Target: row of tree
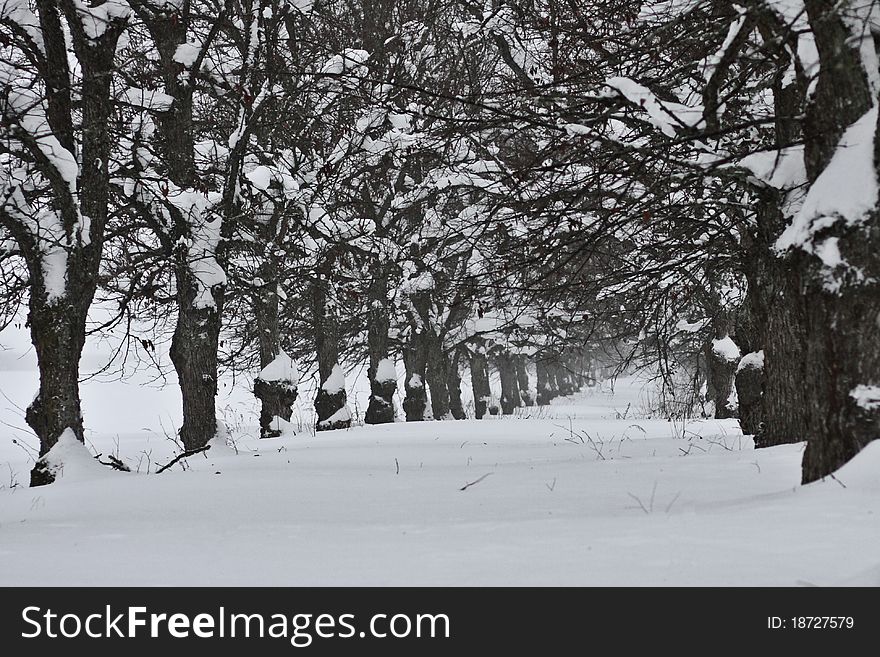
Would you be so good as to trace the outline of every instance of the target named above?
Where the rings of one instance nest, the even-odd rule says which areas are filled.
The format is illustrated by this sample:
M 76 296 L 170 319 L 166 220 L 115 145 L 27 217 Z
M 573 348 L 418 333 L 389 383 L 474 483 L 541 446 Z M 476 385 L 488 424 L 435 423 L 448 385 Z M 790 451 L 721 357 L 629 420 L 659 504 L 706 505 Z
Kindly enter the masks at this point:
M 255 372 L 263 435 L 271 435 L 274 417 L 290 418 L 300 363 L 315 363 L 321 381 L 315 402 L 318 430 L 349 426 L 343 363 L 367 361 L 371 390 L 366 422 L 394 422 L 395 358 L 405 364 L 403 415 L 413 421 L 432 416 L 462 418 L 461 371 L 470 368 L 477 418 L 490 411 L 489 365 L 501 375 L 501 412 L 573 391 L 609 361 L 654 368 L 674 397 L 683 381 L 687 399 L 669 412 L 690 413 L 695 398 L 719 418 L 737 414 L 760 446 L 806 440 L 805 482 L 834 471 L 877 435 L 880 418 L 878 207 L 874 140 L 879 79 L 874 2 L 859 0 L 630 1 L 516 0 L 0 0 L 0 195 L 0 269 L 4 318 L 11 318 L 24 298 L 40 370 L 40 391 L 26 414 L 45 455 L 67 428 L 83 439 L 78 363 L 87 335 L 126 326 L 128 350 L 149 361 L 166 335 L 183 398 L 182 445 L 199 450 L 217 434 L 215 401 L 219 367 Z M 116 310 L 108 320 L 89 322 L 96 301 Z M 53 475 L 38 461 L 31 483 L 49 483 Z M 536 363 L 537 394 L 529 383 L 528 361 Z

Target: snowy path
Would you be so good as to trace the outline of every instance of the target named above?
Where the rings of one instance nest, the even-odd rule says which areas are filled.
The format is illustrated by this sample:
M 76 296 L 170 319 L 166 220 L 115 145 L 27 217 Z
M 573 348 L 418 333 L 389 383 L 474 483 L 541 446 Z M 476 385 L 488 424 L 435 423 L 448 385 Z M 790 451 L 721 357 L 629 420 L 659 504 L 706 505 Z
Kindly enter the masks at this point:
M 258 442 L 244 437 L 233 450 L 188 459 L 192 469 L 151 476 L 110 472 L 72 473 L 50 488 L 0 490 L 0 585 L 719 585 L 880 584 L 880 445 L 874 444 L 833 479 L 807 487 L 798 486 L 802 444 L 756 451 L 732 421 L 690 421 L 685 427 L 660 420 L 609 419 L 626 403 L 598 391 L 541 411 L 541 418 L 399 424 Z M 121 435 L 119 453 L 135 464 L 143 437 Z M 102 448 L 114 448 L 109 436 Z

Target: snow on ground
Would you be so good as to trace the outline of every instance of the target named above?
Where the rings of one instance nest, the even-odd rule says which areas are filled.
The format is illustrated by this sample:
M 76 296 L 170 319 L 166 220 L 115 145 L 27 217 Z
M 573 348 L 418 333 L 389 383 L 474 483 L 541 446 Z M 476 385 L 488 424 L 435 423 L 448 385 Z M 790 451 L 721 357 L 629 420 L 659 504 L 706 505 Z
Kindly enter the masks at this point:
M 23 421 L 23 410 L 36 392 L 37 378 L 24 329 L 3 331 L 0 353 L 0 585 L 712 585 L 880 585 L 880 476 L 880 442 L 873 444 L 834 478 L 804 487 L 799 485 L 803 444 L 756 450 L 734 421 L 649 419 L 653 390 L 632 378 L 598 386 L 544 408 L 521 408 L 515 417 L 468 421 L 404 423 L 314 434 L 311 404 L 317 380 L 302 381 L 290 435 L 258 441 L 256 406 L 247 379 L 222 379 L 218 407 L 236 448 L 216 448 L 160 475 L 152 474 L 177 452 L 169 437 L 179 425 L 180 401 L 172 376 L 164 389 L 139 372 L 124 383 L 101 376 L 82 383 L 88 445 L 93 453 L 118 455 L 135 473 L 72 467 L 53 487 L 26 488 L 36 442 Z M 365 371 L 355 370 L 347 377 L 351 410 L 363 414 L 369 394 Z M 107 348 L 90 343 L 81 363 L 85 372 L 97 371 L 106 362 Z M 465 379 L 464 405 L 472 404 Z
M 138 427 L 139 408 L 123 423 L 124 412 L 117 408 L 118 432 L 93 432 L 89 440 L 98 452 L 115 451 L 141 473 L 79 473 L 44 488 L 6 487 L 0 493 L 0 585 L 738 585 L 880 585 L 880 558 L 874 548 L 880 540 L 880 443 L 873 444 L 833 479 L 799 487 L 801 444 L 756 451 L 734 421 L 634 419 L 641 391 L 636 381 L 621 380 L 614 395 L 606 384 L 541 409 L 523 409 L 516 418 L 410 423 L 256 440 L 252 428 L 232 430 L 235 449 L 214 449 L 160 475 L 145 473 L 154 470 L 173 455 L 172 442 Z M 6 437 L 0 442 L 0 467 L 27 481 L 27 456 Z M 132 393 L 116 383 L 119 398 Z

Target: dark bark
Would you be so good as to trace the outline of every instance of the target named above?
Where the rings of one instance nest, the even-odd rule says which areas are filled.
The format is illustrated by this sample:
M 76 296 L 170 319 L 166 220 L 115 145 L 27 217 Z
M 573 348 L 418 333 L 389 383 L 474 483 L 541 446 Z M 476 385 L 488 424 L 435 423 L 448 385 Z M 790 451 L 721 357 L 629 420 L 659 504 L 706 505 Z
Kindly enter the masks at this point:
M 48 453 L 65 429 L 70 428 L 79 440 L 83 442 L 83 424 L 78 384 L 79 362 L 85 339 L 85 320 L 97 287 L 108 210 L 109 190 L 108 164 L 112 138 L 108 127 L 113 105 L 110 91 L 117 42 L 126 22 L 114 19 L 98 39 L 90 39 L 84 32 L 71 4 L 67 9 L 72 41 L 81 69 L 81 163 L 75 198 L 67 184 L 61 181 L 52 163 L 35 153 L 35 161 L 52 184 L 55 209 L 62 223 L 70 247 L 66 249 L 65 287 L 61 298 L 51 298 L 42 271 L 43 254 L 32 244 L 23 244 L 30 275 L 29 322 L 40 373 L 40 387 L 37 395 L 26 411 L 26 420 L 40 439 L 40 457 Z M 56 5 L 43 1 L 39 4 L 41 29 L 48 44 L 46 51 L 47 118 L 60 143 L 75 157 L 69 85 L 69 73 Z M 50 484 L 54 478 L 41 457 L 31 472 L 31 486 Z M 89 217 L 90 221 L 84 237 L 80 230 L 81 215 Z
M 730 337 L 730 331 L 732 327 L 728 313 L 719 310 L 713 321 L 712 339 L 704 345 L 704 354 L 707 372 L 707 390 L 706 399 L 714 403 L 714 418 L 721 419 L 736 417 L 736 411 L 729 406 L 729 400 L 733 390 L 734 380 L 738 359 L 730 359 L 725 354 L 716 352 L 714 348 L 714 340 L 722 340 Z
M 514 362 L 518 386 L 522 402 L 524 406 L 529 407 L 534 406 L 535 401 L 529 390 L 529 382 L 527 366 L 527 357 L 523 354 L 514 355 Z
M 203 306 L 196 303 L 198 284 L 193 275 L 190 263 L 186 261 L 188 255 L 185 251 L 178 256 L 176 271 L 178 309 L 177 322 L 170 349 L 170 357 L 177 373 L 183 404 L 183 419 L 179 434 L 183 447 L 188 450 L 200 448 L 207 444 L 217 433 L 216 408 L 219 334 L 221 326 L 220 315 L 224 296 L 222 287 L 218 286 L 213 292 L 214 306 Z
M 507 351 L 502 351 L 495 358 L 496 364 L 499 370 L 502 392 L 500 402 L 503 415 L 512 415 L 516 409 L 522 405 L 514 357 Z
M 279 418 L 289 422 L 292 416 L 292 407 L 297 397 L 297 388 L 294 382 L 267 381 L 257 378 L 254 382 L 254 395 L 261 401 L 260 424 L 260 437 L 264 439 L 278 437 L 282 432 L 272 426 L 274 419 Z
M 431 406 L 433 417 L 438 420 L 445 419 L 451 416 L 450 397 L 448 386 L 448 362 L 442 346 L 442 339 L 434 333 L 432 329 L 427 329 L 427 345 L 426 378 L 431 397 Z
M 333 251 L 324 256 L 317 270 L 315 279 L 312 284 L 312 316 L 320 382 L 314 405 L 317 413 L 316 431 L 348 428 L 351 423 L 350 417 L 344 417 L 347 404 L 346 390 L 328 389 L 324 388 L 336 368 L 339 368 L 340 330 L 337 314 L 337 309 L 330 287 L 336 256 Z M 344 415 L 336 420 L 330 421 L 339 411 Z
M 26 411 L 26 421 L 40 439 L 40 456 L 44 456 L 67 428 L 72 429 L 79 440 L 84 441 L 82 414 L 78 383 L 79 362 L 85 339 L 85 312 L 80 304 L 71 302 L 49 306 L 43 302 L 31 300 L 29 319 L 32 339 L 37 356 L 40 376 L 40 387 L 37 395 Z M 44 461 L 39 460 L 31 472 L 31 487 L 52 483 L 54 476 L 46 469 Z
M 369 363 L 368 377 L 370 381 L 371 393 L 364 421 L 368 424 L 394 423 L 395 413 L 393 398 L 397 385 L 396 380 L 376 380 L 376 374 L 379 363 L 388 357 L 388 338 L 390 326 L 388 303 L 388 294 L 387 271 L 379 262 L 374 262 L 371 281 L 368 291 L 368 313 L 367 336 Z
M 843 131 L 865 113 L 871 106 L 872 100 L 866 74 L 862 66 L 858 45 L 852 37 L 839 12 L 841 3 L 836 0 L 805 0 L 804 4 L 819 55 L 820 69 L 815 89 L 807 106 L 803 125 L 806 169 L 810 181 L 814 181 L 830 161 Z
M 569 396 L 578 390 L 573 380 L 572 373 L 569 364 L 561 354 L 553 360 L 551 364 L 551 371 L 555 379 L 560 396 Z
M 485 344 L 483 339 L 477 338 L 471 351 L 470 364 L 471 377 L 476 419 L 482 419 L 485 415 L 488 409 L 491 398 L 491 393 L 488 369 L 488 362 L 486 357 Z
M 880 434 L 880 410 L 868 404 L 860 405 L 856 398 L 859 387 L 880 383 L 880 329 L 880 262 L 877 256 L 877 246 L 880 242 L 880 217 L 876 206 L 863 225 L 839 221 L 812 236 L 815 243 L 834 238 L 846 264 L 831 270 L 814 256 L 799 252 L 790 256 L 802 272 L 806 375 L 805 396 L 809 430 L 803 464 L 802 478 L 805 484 L 828 475 L 845 463 Z M 843 132 L 870 109 L 872 98 L 858 50 L 840 14 L 839 4 L 828 0 L 807 0 L 805 4 L 820 57 L 820 73 L 807 109 L 804 131 L 807 172 L 813 182 L 831 160 Z M 874 169 L 880 161 L 880 140 L 875 140 Z
M 427 359 L 427 352 L 424 334 L 413 330 L 409 344 L 404 350 L 404 359 L 406 374 L 404 408 L 406 421 L 422 421 L 426 419 L 427 397 L 425 382 Z
M 264 254 L 264 260 L 258 270 L 257 275 L 263 282 L 253 295 L 254 320 L 257 328 L 260 367 L 265 369 L 280 353 L 279 307 L 278 284 L 278 262 L 271 248 L 269 253 Z M 292 408 L 297 396 L 296 382 L 263 381 L 256 378 L 254 385 L 254 394 L 261 402 L 260 421 L 260 438 L 271 438 L 279 436 L 281 432 L 272 426 L 274 418 L 279 417 L 288 422 L 292 416 Z
M 459 363 L 461 354 L 461 350 L 457 349 L 453 353 L 450 358 L 447 368 L 447 387 L 449 394 L 449 403 L 450 411 L 454 419 L 459 420 L 466 419 L 466 415 L 461 398 L 461 378 L 459 368 Z
M 738 398 L 740 427 L 744 434 L 756 436 L 761 433 L 763 419 L 762 406 L 762 385 L 764 380 L 763 369 L 749 366 L 741 369 L 735 374 L 735 384 Z
M 548 356 L 544 354 L 539 354 L 536 360 L 537 386 L 537 402 L 539 406 L 549 405 L 552 400 L 559 395 L 558 388 L 556 384 L 555 374 Z

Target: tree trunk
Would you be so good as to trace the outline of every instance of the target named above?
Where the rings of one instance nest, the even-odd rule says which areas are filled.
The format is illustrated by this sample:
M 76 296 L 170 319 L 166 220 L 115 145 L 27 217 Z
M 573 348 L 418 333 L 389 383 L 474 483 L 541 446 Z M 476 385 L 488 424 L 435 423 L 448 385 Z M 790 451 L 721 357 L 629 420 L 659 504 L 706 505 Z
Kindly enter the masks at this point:
M 502 351 L 496 358 L 496 362 L 500 373 L 502 393 L 500 402 L 503 415 L 512 415 L 516 409 L 522 405 L 517 377 L 516 367 L 514 358 L 508 351 Z
M 527 365 L 528 361 L 527 356 L 523 354 L 518 354 L 513 356 L 518 386 L 522 402 L 524 406 L 529 407 L 534 406 L 535 401 L 529 390 L 529 381 Z
M 466 419 L 466 415 L 461 398 L 461 378 L 459 370 L 459 361 L 461 353 L 461 349 L 456 349 L 451 356 L 447 368 L 447 387 L 449 394 L 450 411 L 454 419 L 459 420 Z
M 571 378 L 571 374 L 562 355 L 554 358 L 551 365 L 551 371 L 556 382 L 558 392 L 560 396 L 569 396 L 575 392 L 575 387 Z
M 339 329 L 336 304 L 329 286 L 336 258 L 332 252 L 325 255 L 316 272 L 316 277 L 312 285 L 312 314 L 320 383 L 314 404 L 317 414 L 316 431 L 348 428 L 351 424 L 351 415 L 347 405 L 347 396 L 341 367 L 339 363 Z
M 426 419 L 427 395 L 425 384 L 427 353 L 424 334 L 413 330 L 409 346 L 404 349 L 404 358 L 406 374 L 405 389 L 405 398 L 403 404 L 406 417 L 406 421 L 422 421 Z
M 45 278 L 43 244 L 32 244 L 26 251 L 30 277 L 29 322 L 40 373 L 39 392 L 27 409 L 25 419 L 40 439 L 40 457 L 31 472 L 31 486 L 51 484 L 55 478 L 43 459 L 66 429 L 71 429 L 79 441 L 85 441 L 78 383 L 79 363 L 85 340 L 85 321 L 98 284 L 109 198 L 109 162 L 112 139 L 109 130 L 109 121 L 113 108 L 111 85 L 114 75 L 114 59 L 119 36 L 125 27 L 125 20 L 108 21 L 103 33 L 92 40 L 79 31 L 71 37 L 81 70 L 81 163 L 75 196 L 68 186 L 53 192 L 54 209 L 63 226 L 68 245 L 64 245 L 64 287 L 60 298 L 50 298 Z M 70 100 L 69 70 L 57 5 L 40 2 L 40 30 L 49 43 L 44 52 L 47 59 L 47 117 L 53 134 L 72 156 L 76 156 Z M 83 225 L 82 217 L 88 217 L 91 223 Z
M 26 410 L 26 421 L 40 439 L 40 457 L 44 456 L 55 444 L 64 431 L 70 427 L 80 441 L 84 440 L 82 415 L 78 384 L 79 362 L 85 339 L 85 313 L 80 301 L 47 305 L 44 301 L 31 299 L 29 321 L 32 339 L 37 356 L 40 375 L 39 393 Z M 42 460 L 38 460 L 31 473 L 31 487 L 52 483 L 55 479 Z
M 536 360 L 537 384 L 537 402 L 539 406 L 549 405 L 552 400 L 558 396 L 558 390 L 556 386 L 555 376 L 548 355 L 539 354 Z
M 705 344 L 704 351 L 707 373 L 707 399 L 714 403 L 714 418 L 719 419 L 724 419 L 736 417 L 736 411 L 730 407 L 730 398 L 734 389 L 734 377 L 739 359 L 738 346 L 736 354 L 726 352 L 722 346 L 720 350 L 714 346 L 721 343 L 715 341 L 732 340 L 730 333 L 732 327 L 729 313 L 717 307 L 713 323 L 713 339 Z
M 264 283 L 254 294 L 253 299 L 254 318 L 257 325 L 260 367 L 265 369 L 280 353 L 279 307 L 278 284 L 278 267 L 274 254 L 268 253 L 258 271 L 258 276 Z M 254 394 L 261 402 L 260 421 L 260 438 L 272 438 L 278 436 L 282 433 L 271 425 L 277 416 L 289 422 L 292 416 L 292 407 L 297 395 L 296 388 L 290 386 L 296 382 L 287 383 L 271 381 L 263 381 L 256 379 L 254 385 Z
M 476 419 L 482 419 L 485 415 L 488 409 L 491 398 L 491 393 L 488 369 L 488 364 L 485 347 L 485 343 L 483 339 L 479 338 L 474 341 L 474 345 L 471 352 L 470 367 Z
M 448 366 L 442 343 L 442 339 L 429 328 L 427 332 L 427 364 L 426 375 L 431 397 L 431 405 L 433 417 L 438 420 L 447 419 L 451 416 L 450 397 L 448 386 Z
M 217 433 L 217 422 L 215 405 L 217 390 L 218 352 L 221 317 L 224 294 L 221 286 L 216 286 L 212 292 L 214 306 L 204 306 L 196 303 L 198 284 L 195 280 L 187 253 L 179 253 L 176 271 L 178 313 L 177 322 L 170 349 L 170 356 L 177 374 L 182 396 L 183 420 L 179 433 L 182 444 L 186 450 L 197 449 L 207 444 Z
M 763 367 L 747 366 L 736 371 L 735 380 L 739 409 L 740 426 L 743 433 L 747 435 L 757 436 L 761 433 L 763 421 L 762 404 L 762 385 L 764 380 Z
M 839 276 L 846 281 L 837 295 L 823 284 L 822 272 L 817 271 L 808 289 L 806 366 L 813 383 L 805 390 L 810 431 L 803 461 L 803 482 L 808 483 L 832 473 L 856 455 L 867 443 L 880 437 L 880 324 L 880 266 L 876 248 L 880 241 L 880 221 L 876 210 L 866 231 L 851 228 L 840 230 L 840 251 L 854 270 Z M 823 266 L 815 262 L 816 271 Z
M 867 443 L 880 435 L 880 409 L 877 386 L 880 381 L 880 282 L 880 259 L 876 256 L 880 237 L 880 209 L 876 205 L 863 222 L 838 221 L 819 230 L 812 238 L 815 243 L 833 244 L 841 254 L 844 265 L 828 266 L 813 255 L 800 250 L 792 256 L 803 274 L 802 302 L 805 321 L 805 397 L 809 431 L 801 478 L 807 483 L 830 474 L 858 453 Z M 858 44 L 840 13 L 840 4 L 829 0 L 806 0 L 805 5 L 820 57 L 820 70 L 814 94 L 809 99 L 804 126 L 805 158 L 808 177 L 813 183 L 832 160 L 843 132 L 871 108 L 872 96 L 861 61 Z M 874 139 L 874 171 L 880 170 L 880 140 Z
M 369 363 L 368 376 L 370 381 L 371 391 L 369 402 L 364 421 L 368 424 L 394 423 L 395 415 L 393 397 L 397 387 L 396 379 L 387 378 L 383 380 L 376 380 L 379 363 L 388 358 L 388 339 L 390 327 L 388 304 L 388 294 L 387 271 L 380 262 L 372 262 L 372 277 L 368 290 L 368 311 L 367 338 Z

